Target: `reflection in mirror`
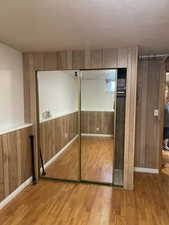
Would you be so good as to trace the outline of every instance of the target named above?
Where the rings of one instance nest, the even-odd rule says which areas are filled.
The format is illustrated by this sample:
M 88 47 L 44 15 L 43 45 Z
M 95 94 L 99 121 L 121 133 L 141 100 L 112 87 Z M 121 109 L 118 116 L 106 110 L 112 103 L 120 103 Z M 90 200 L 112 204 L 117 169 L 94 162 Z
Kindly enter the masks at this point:
M 81 161 L 81 172 L 82 180 L 89 181 L 99 182 L 104 183 L 113 183 L 114 143 L 114 122 L 116 98 L 116 82 L 117 70 L 91 70 L 82 72 L 81 89 Z
M 39 107 L 39 118 L 40 122 L 39 126 L 40 146 L 45 167 L 46 177 L 70 180 L 80 180 L 80 156 L 79 145 L 78 122 L 78 96 L 78 79 L 75 75 L 75 71 L 44 71 L 42 72 L 38 72 L 38 85 Z
M 127 70 L 124 68 L 120 68 L 122 69 L 118 69 L 117 78 L 117 85 L 116 90 L 117 88 L 116 95 L 116 100 L 115 127 L 115 143 L 114 150 L 115 148 L 114 159 L 114 177 L 113 182 L 116 186 L 117 185 L 123 186 L 123 182 L 124 164 L 124 146 L 125 126 L 125 116 L 126 88 L 126 82 Z

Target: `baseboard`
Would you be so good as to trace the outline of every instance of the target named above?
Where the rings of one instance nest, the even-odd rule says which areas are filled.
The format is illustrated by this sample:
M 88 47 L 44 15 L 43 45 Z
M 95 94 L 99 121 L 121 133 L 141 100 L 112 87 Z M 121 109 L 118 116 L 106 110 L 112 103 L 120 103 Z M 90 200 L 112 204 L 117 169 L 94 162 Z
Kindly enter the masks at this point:
M 23 183 L 13 192 L 9 195 L 3 200 L 0 202 L 0 209 L 1 209 L 5 206 L 13 199 L 24 189 L 30 184 L 32 183 L 32 177 L 29 178 Z
M 147 173 L 158 174 L 159 173 L 159 169 L 146 168 L 136 167 L 134 169 L 135 172 Z
M 79 137 L 79 135 L 77 135 L 69 142 L 58 152 L 48 161 L 44 164 L 44 167 L 45 169 L 51 165 L 64 151 Z M 42 172 L 42 167 L 41 169 L 41 174 Z
M 87 133 L 82 133 L 81 136 L 92 136 L 105 137 L 113 137 L 113 135 L 109 134 L 101 134 Z

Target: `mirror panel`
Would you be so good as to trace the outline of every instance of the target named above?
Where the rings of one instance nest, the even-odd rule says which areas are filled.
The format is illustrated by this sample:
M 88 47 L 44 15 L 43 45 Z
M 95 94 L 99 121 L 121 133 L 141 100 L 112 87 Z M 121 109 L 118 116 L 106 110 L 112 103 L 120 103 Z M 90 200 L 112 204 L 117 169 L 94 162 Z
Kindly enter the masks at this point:
M 80 141 L 78 128 L 79 126 L 78 122 L 79 100 L 79 81 L 77 76 L 75 76 L 75 71 L 44 71 L 42 72 L 38 72 L 37 76 L 38 82 L 39 108 L 39 118 L 40 122 L 39 124 L 40 148 L 42 155 L 45 167 L 46 177 L 69 180 L 80 180 Z
M 75 181 L 80 181 L 118 185 L 123 186 L 124 156 L 124 141 L 125 119 L 126 76 L 126 69 L 113 69 L 111 70 L 102 70 L 68 71 L 48 71 L 38 72 L 37 76 L 38 86 L 39 116 L 39 145 L 45 168 L 45 175 L 41 167 L 41 176 L 55 179 Z
M 86 181 L 104 183 L 113 183 L 114 152 L 114 131 L 115 127 L 114 122 L 116 99 L 116 82 L 117 70 L 96 70 L 82 71 L 81 84 L 81 179 Z

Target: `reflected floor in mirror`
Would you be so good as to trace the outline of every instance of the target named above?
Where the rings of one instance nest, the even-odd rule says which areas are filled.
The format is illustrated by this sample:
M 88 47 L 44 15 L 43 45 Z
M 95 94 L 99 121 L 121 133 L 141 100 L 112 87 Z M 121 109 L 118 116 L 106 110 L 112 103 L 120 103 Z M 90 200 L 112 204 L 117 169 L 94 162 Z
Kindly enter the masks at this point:
M 80 154 L 79 147 L 80 139 L 79 137 L 75 137 L 74 141 L 67 147 L 64 148 L 59 152 L 55 155 L 54 160 L 45 170 L 46 174 L 47 177 L 63 179 L 72 180 L 80 180 L 80 162 L 79 164 L 80 158 Z
M 162 172 L 168 174 L 169 174 L 169 151 L 163 150 L 162 153 Z
M 81 145 L 82 165 L 81 175 L 83 180 L 98 182 L 112 183 L 113 169 L 113 137 L 109 137 L 89 136 L 82 136 L 81 141 Z
M 82 180 L 98 182 L 112 183 L 113 165 L 113 137 L 103 137 L 81 136 L 81 172 Z M 79 161 L 80 157 L 79 144 L 79 138 L 76 138 L 69 146 L 62 151 L 57 154 L 55 160 L 45 169 L 47 177 L 64 179 L 75 180 L 79 180 L 80 176 L 80 168 Z

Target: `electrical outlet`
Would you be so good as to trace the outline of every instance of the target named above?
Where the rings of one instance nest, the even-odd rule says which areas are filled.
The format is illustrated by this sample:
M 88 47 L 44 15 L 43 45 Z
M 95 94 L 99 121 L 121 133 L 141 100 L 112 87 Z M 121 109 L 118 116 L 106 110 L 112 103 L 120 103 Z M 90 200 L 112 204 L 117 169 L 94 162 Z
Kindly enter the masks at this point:
M 69 137 L 68 136 L 68 133 L 65 133 L 65 138 Z
M 156 109 L 154 111 L 154 116 L 157 117 L 159 116 L 159 111 L 160 110 Z
M 101 128 L 96 128 L 96 131 L 99 131 L 100 129 Z

